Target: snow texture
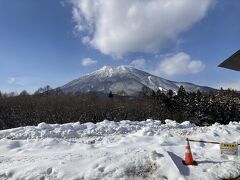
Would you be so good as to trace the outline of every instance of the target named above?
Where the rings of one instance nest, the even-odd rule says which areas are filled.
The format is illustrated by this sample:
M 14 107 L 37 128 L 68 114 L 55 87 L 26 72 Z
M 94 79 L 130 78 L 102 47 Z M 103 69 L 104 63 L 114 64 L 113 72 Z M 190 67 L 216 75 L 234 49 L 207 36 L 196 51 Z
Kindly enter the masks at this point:
M 240 142 L 240 123 L 235 122 L 231 122 L 227 125 L 221 125 L 217 123 L 208 127 L 199 127 L 187 121 L 182 123 L 178 123 L 171 120 L 165 120 L 165 124 L 160 121 L 150 119 L 142 122 L 124 120 L 120 122 L 116 122 L 105 120 L 97 124 L 89 123 L 71 123 L 62 125 L 41 123 L 37 126 L 20 127 L 18 128 L 0 131 L 0 179 L 90 179 L 159 179 L 170 179 L 174 180 L 179 179 L 225 179 L 234 178 L 240 176 L 240 159 L 237 157 L 225 156 L 221 156 L 219 145 L 215 144 L 207 144 L 190 142 L 194 158 L 198 162 L 198 166 L 185 166 L 181 163 L 185 152 L 185 138 L 188 137 L 193 139 L 223 142 Z

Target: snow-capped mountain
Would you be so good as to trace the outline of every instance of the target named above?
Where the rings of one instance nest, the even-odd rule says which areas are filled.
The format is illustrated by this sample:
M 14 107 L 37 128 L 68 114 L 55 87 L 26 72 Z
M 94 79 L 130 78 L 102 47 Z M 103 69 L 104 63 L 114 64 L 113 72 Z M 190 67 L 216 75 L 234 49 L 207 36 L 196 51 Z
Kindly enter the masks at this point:
M 91 73 L 85 75 L 68 83 L 60 88 L 63 92 L 70 93 L 80 92 L 84 93 L 88 92 L 107 93 L 111 92 L 114 94 L 133 96 L 139 94 L 145 87 L 145 89 L 157 91 L 157 90 L 166 91 L 171 89 L 176 93 L 182 84 L 186 91 L 198 91 L 196 90 L 204 91 L 208 91 L 212 90 L 212 88 L 196 85 L 191 83 L 181 82 L 176 82 L 164 79 L 134 68 L 126 66 L 122 66 L 114 67 L 105 66 L 100 69 Z

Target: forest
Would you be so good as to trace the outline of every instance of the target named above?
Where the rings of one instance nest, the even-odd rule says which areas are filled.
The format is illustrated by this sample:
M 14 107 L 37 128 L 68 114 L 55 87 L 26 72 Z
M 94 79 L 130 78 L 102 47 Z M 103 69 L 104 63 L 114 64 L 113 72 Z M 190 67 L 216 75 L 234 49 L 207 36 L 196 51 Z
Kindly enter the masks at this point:
M 178 122 L 189 121 L 201 126 L 208 125 L 218 122 L 225 125 L 231 121 L 239 121 L 240 117 L 240 94 L 232 89 L 225 90 L 221 89 L 217 91 L 209 92 L 186 92 L 184 88 L 181 86 L 176 94 L 171 90 L 166 92 L 156 91 L 148 92 L 142 91 L 139 95 L 134 97 L 119 96 L 111 93 L 104 95 L 100 95 L 92 92 L 84 94 L 79 93 L 73 94 L 65 94 L 59 89 L 52 90 L 48 85 L 47 87 L 41 88 L 33 94 L 30 95 L 26 90 L 17 95 L 13 93 L 0 93 L 0 129 L 4 129 L 13 128 L 21 126 L 25 126 L 36 125 L 42 122 L 53 123 L 84 122 L 91 122 L 96 123 L 105 119 L 116 121 L 125 120 L 140 121 L 148 119 L 154 119 L 163 121 L 166 119 L 176 120 Z

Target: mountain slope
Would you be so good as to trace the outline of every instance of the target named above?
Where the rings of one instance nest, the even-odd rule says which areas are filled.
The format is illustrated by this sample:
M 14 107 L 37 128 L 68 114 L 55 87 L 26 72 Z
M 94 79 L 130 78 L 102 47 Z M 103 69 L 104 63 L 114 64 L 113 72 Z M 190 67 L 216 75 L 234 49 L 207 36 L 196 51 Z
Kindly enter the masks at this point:
M 182 82 L 176 82 L 168 80 L 152 75 L 148 73 L 131 67 L 123 66 L 113 67 L 105 66 L 100 69 L 89 74 L 83 76 L 68 83 L 60 88 L 63 92 L 70 93 L 80 92 L 84 93 L 88 92 L 109 93 L 111 90 L 113 94 L 126 95 L 133 96 L 138 94 L 142 91 L 143 87 L 148 88 L 146 89 L 151 90 L 158 91 L 156 90 L 166 91 L 170 89 L 176 92 L 181 85 L 188 91 L 198 91 L 196 90 L 205 91 L 209 91 L 213 89 L 207 87 L 199 86 L 194 84 Z

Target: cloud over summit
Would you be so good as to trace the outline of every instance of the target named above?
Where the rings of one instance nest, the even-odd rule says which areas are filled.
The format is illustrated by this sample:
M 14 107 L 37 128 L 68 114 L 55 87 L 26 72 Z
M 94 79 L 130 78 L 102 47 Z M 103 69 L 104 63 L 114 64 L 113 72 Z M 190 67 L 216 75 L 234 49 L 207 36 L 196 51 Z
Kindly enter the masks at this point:
M 163 47 L 177 39 L 180 34 L 190 28 L 195 23 L 202 19 L 216 0 L 203 0 L 199 1 L 191 0 L 125 0 L 72 0 L 73 8 L 73 18 L 76 24 L 76 31 L 81 34 L 82 40 L 85 43 L 89 44 L 104 54 L 120 57 L 131 52 L 144 52 L 151 53 L 158 52 Z
M 163 74 L 169 76 L 178 75 L 191 74 L 195 74 L 200 72 L 205 69 L 205 64 L 203 64 L 203 62 L 199 60 L 193 60 L 189 54 L 182 52 L 181 52 L 168 57 L 167 57 L 160 62 L 152 72 L 153 74 L 157 75 L 161 75 Z
M 84 66 L 89 66 L 95 64 L 97 64 L 97 61 L 90 58 L 85 58 L 81 60 L 81 65 Z

